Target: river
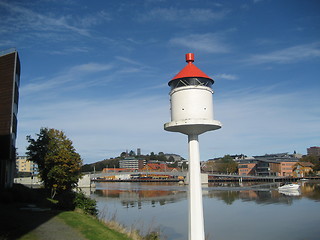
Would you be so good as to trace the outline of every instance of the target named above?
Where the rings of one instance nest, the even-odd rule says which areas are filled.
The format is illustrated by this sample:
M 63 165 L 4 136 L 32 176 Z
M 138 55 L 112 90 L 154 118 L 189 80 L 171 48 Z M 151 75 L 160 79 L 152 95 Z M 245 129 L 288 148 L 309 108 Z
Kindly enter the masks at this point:
M 278 183 L 211 183 L 202 186 L 206 239 L 211 240 L 268 240 L 272 239 L 291 240 L 320 240 L 320 181 L 311 182 L 298 182 L 301 186 L 299 191 L 280 193 L 277 189 Z M 119 182 L 117 183 L 97 183 L 95 192 L 90 196 L 97 200 L 97 204 L 101 217 L 108 220 L 114 219 L 128 228 L 132 227 L 140 230 L 145 233 L 154 230 L 161 232 L 162 239 L 175 240 L 188 240 L 188 202 L 187 198 L 188 186 L 171 183 L 131 183 Z

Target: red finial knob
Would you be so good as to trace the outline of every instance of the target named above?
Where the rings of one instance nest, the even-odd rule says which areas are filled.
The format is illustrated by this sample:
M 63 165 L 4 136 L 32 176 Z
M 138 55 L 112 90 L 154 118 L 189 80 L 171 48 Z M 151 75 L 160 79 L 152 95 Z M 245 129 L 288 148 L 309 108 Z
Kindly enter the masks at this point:
M 187 53 L 186 56 L 186 62 L 190 63 L 194 62 L 194 54 L 192 53 Z

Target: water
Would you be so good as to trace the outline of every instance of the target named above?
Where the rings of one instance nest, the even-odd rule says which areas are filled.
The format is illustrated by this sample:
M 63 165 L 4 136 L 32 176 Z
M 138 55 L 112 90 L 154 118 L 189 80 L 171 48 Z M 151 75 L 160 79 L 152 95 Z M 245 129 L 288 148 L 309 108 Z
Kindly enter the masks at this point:
M 320 240 L 320 182 L 301 182 L 301 189 L 297 192 L 281 193 L 276 189 L 278 184 L 260 183 L 236 184 L 232 183 L 210 184 L 203 187 L 203 198 L 206 238 L 212 240 L 230 240 L 234 239 L 243 240 L 268 240 L 272 239 L 291 240 Z M 154 230 L 160 230 L 163 239 L 183 240 L 188 239 L 188 203 L 187 198 L 188 186 L 182 186 L 175 183 L 98 183 L 95 193 L 90 196 L 96 200 L 102 217 L 108 220 L 114 218 L 125 226 L 139 229 L 143 232 Z

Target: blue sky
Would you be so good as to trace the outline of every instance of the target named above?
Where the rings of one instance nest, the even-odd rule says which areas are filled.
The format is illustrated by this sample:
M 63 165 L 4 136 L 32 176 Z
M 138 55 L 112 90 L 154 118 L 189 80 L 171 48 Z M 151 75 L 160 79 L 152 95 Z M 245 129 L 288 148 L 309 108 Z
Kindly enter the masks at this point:
M 223 126 L 220 130 L 208 132 L 200 136 L 201 160 L 232 154 L 260 155 L 266 153 L 289 152 L 296 151 L 305 155 L 307 147 L 320 145 L 320 5 L 319 1 L 289 1 L 255 0 L 214 1 L 186 0 L 181 1 L 153 0 L 122 1 L 118 0 L 99 1 L 59 0 L 0 0 L 0 49 L 4 50 L 14 46 L 18 50 L 22 64 L 17 145 L 19 154 L 23 155 L 27 145 L 26 136 L 37 134 L 42 126 L 63 130 L 72 141 L 86 164 L 118 155 L 127 149 L 141 148 L 143 155 L 152 152 L 178 153 L 187 159 L 187 137 L 181 134 L 163 131 L 163 124 L 170 121 L 169 90 L 167 84 L 185 65 L 185 54 L 191 52 L 195 54 L 195 65 L 215 80 L 214 89 L 214 107 L 215 119 L 221 121 Z

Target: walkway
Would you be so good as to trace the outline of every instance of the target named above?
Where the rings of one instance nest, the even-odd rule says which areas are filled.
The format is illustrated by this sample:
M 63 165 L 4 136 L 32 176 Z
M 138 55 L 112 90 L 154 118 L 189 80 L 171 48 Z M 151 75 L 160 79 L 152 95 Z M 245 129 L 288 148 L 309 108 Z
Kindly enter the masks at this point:
M 64 223 L 64 221 L 57 216 L 58 212 L 52 211 L 44 211 L 45 209 L 34 208 L 34 206 L 24 206 L 13 204 L 0 204 L 0 220 L 1 224 L 0 229 L 0 239 L 12 240 L 15 239 L 24 239 L 47 240 L 86 240 L 86 238 L 81 235 L 81 233 Z

